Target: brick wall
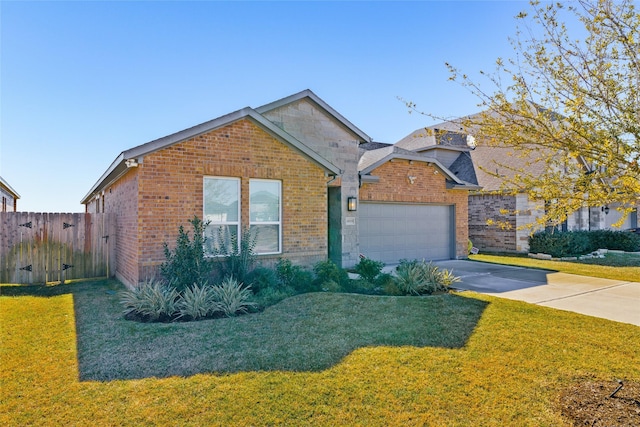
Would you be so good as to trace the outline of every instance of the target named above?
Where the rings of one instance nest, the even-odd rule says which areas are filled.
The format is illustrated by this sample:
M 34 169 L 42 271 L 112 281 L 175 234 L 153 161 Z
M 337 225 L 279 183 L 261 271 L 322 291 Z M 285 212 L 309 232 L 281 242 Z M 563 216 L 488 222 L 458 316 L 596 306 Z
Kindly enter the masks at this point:
M 138 192 L 138 168 L 131 168 L 121 177 L 96 198 L 86 205 L 87 213 L 106 212 L 113 213 L 116 218 L 116 240 L 117 244 L 115 270 L 116 277 L 124 283 L 131 285 L 145 279 L 145 274 L 141 275 L 138 266 L 138 247 L 139 243 L 137 222 Z
M 282 180 L 282 254 L 277 257 L 286 257 L 299 264 L 311 264 L 327 257 L 327 194 L 324 170 L 283 143 L 275 139 L 249 120 L 245 119 L 144 156 L 138 167 L 124 176 L 105 193 L 105 211 L 115 210 L 118 214 L 118 228 L 124 235 L 118 237 L 122 253 L 119 273 L 126 283 L 136 283 L 154 274 L 164 260 L 163 243 L 174 246 L 179 226 L 183 225 L 187 231 L 192 229 L 188 222 L 194 215 L 203 218 L 203 176 L 241 177 L 241 220 L 243 228 L 248 226 L 249 210 L 249 179 L 254 178 Z M 261 261 L 272 262 L 274 257 L 258 256 Z
M 483 251 L 517 251 L 516 240 L 516 215 L 512 214 L 507 214 L 504 212 L 512 212 L 516 210 L 516 197 L 510 196 L 482 194 L 469 195 L 469 237 L 473 243 L 473 245 Z M 496 221 L 505 222 L 509 225 L 508 228 L 503 228 L 497 225 L 488 225 L 486 221 L 490 219 Z
M 379 177 L 379 183 L 364 183 L 360 189 L 360 201 L 420 203 L 428 203 L 455 206 L 455 225 L 456 257 L 467 257 L 468 225 L 468 210 L 467 206 L 468 192 L 464 190 L 451 190 L 447 189 L 444 175 L 440 172 L 436 173 L 436 168 L 424 162 L 395 159 L 385 163 L 374 170 L 371 175 Z M 409 183 L 408 176 L 416 177 L 413 184 Z

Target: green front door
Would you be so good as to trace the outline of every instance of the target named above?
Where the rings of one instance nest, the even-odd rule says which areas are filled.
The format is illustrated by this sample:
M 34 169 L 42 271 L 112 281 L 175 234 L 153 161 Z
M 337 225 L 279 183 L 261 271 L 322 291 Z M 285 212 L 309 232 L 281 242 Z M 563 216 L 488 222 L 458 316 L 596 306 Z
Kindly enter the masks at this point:
M 328 254 L 329 260 L 333 261 L 338 266 L 342 267 L 342 239 L 341 234 L 342 212 L 341 187 L 328 187 Z

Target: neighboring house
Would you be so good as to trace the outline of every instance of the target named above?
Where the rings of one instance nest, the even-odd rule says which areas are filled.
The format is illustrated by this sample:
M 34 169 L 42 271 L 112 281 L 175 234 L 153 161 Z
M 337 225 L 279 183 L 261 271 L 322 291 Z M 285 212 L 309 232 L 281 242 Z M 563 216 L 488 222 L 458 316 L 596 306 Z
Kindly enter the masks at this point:
M 17 200 L 21 197 L 0 175 L 0 195 L 2 203 L 0 212 L 13 212 L 17 211 Z
M 528 241 L 532 228 L 526 226 L 534 223 L 542 214 L 539 201 L 531 201 L 524 192 L 514 195 L 501 191 L 504 178 L 515 172 L 502 166 L 508 163 L 510 167 L 535 176 L 541 173 L 546 166 L 545 162 L 513 155 L 513 149 L 503 146 L 475 145 L 475 141 L 461 130 L 457 124 L 449 122 L 416 131 L 394 144 L 398 147 L 438 159 L 460 179 L 480 186 L 482 190 L 469 192 L 469 237 L 475 246 L 482 250 L 492 251 L 527 252 L 529 248 Z M 569 216 L 562 226 L 562 230 L 595 230 L 609 228 L 622 215 L 614 209 L 601 206 L 580 209 Z M 635 227 L 637 223 L 637 215 L 634 211 L 620 229 Z M 536 225 L 533 230 L 539 230 L 543 226 Z M 507 223 L 508 227 L 496 225 Z
M 195 215 L 211 222 L 207 233 L 209 253 L 217 243 L 216 230 L 223 230 L 236 235 L 248 227 L 258 231 L 255 251 L 260 262 L 271 263 L 285 257 L 296 264 L 309 266 L 328 258 L 345 267 L 356 265 L 360 254 L 390 262 L 405 258 L 447 259 L 467 256 L 467 190 L 477 188 L 459 180 L 439 162 L 395 149 L 366 150 L 372 139 L 309 90 L 301 92 L 255 109 L 249 107 L 122 152 L 107 169 L 82 200 L 87 212 L 113 212 L 117 219 L 117 244 L 116 276 L 129 286 L 154 275 L 164 260 L 163 243 L 174 244 L 180 227 Z M 398 249 L 400 243 L 412 246 L 410 255 Z M 399 239 L 398 222 L 405 224 L 404 238 Z M 419 236 L 423 241 L 402 241 L 408 236 Z M 431 240 L 429 230 L 439 234 Z M 388 250 L 380 250 L 380 244 L 388 246 Z M 439 249 L 432 249 L 436 241 Z

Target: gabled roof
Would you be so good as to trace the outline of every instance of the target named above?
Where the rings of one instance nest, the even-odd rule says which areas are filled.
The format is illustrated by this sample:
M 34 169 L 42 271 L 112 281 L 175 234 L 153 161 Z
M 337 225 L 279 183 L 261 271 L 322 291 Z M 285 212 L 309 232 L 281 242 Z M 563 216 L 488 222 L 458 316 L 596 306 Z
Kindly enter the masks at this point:
M 466 182 L 473 184 L 478 185 L 478 181 L 474 166 L 470 152 L 462 152 L 457 158 L 449 167 L 450 171 L 460 179 Z
M 249 107 L 242 109 L 201 124 L 123 151 L 112 163 L 82 200 L 82 204 L 87 203 L 96 194 L 118 179 L 128 168 L 128 161 L 135 161 L 144 156 L 197 136 L 228 125 L 243 119 L 249 119 L 277 139 L 288 145 L 320 166 L 328 172 L 334 175 L 340 175 L 342 171 L 326 159 L 303 143 L 268 120 L 255 110 Z
M 300 92 L 262 106 L 255 109 L 258 113 L 263 114 L 267 112 L 290 104 L 306 98 L 306 99 L 310 100 L 327 113 L 333 117 L 344 126 L 363 140 L 370 143 L 373 140 L 368 135 L 357 127 L 325 102 L 309 89 L 307 89 Z
M 372 150 L 362 152 L 358 166 L 359 174 L 363 178 L 363 182 L 373 180 L 367 179 L 372 171 L 383 164 L 393 159 L 401 159 L 427 163 L 436 167 L 446 177 L 448 188 L 475 190 L 480 190 L 479 186 L 473 183 L 467 182 L 457 176 L 450 170 L 440 163 L 437 159 L 392 145 L 389 145 L 384 147 Z
M 544 156 L 540 155 L 536 158 L 522 158 L 511 146 L 479 144 L 474 150 L 466 146 L 466 135 L 460 123 L 454 120 L 419 129 L 399 141 L 396 145 L 427 155 L 433 150 L 456 150 L 462 153 L 450 167 L 463 180 L 477 184 L 485 191 L 501 191 L 505 178 L 514 176 L 517 170 L 522 170 L 534 176 L 541 175 L 547 167 Z M 434 134 L 437 130 L 445 133 L 447 139 L 442 144 L 438 144 Z M 582 162 L 582 157 L 576 160 Z M 469 117 L 479 116 L 480 113 Z M 470 157 L 463 157 L 465 153 Z M 504 167 L 508 164 L 509 168 Z
M 467 134 L 459 130 L 454 130 L 443 128 L 439 125 L 418 129 L 396 143 L 395 145 L 404 149 L 421 152 L 433 149 L 440 149 L 458 151 L 468 151 L 471 149 L 467 144 Z
M 11 194 L 13 198 L 18 199 L 20 198 L 20 196 L 8 183 L 5 179 L 0 176 L 0 186 L 6 189 L 6 191 L 10 193 Z
M 389 146 L 393 144 L 391 144 L 378 142 L 366 142 L 368 143 L 363 143 L 359 145 L 359 150 L 360 148 L 361 152 L 375 150 L 382 148 L 388 147 Z

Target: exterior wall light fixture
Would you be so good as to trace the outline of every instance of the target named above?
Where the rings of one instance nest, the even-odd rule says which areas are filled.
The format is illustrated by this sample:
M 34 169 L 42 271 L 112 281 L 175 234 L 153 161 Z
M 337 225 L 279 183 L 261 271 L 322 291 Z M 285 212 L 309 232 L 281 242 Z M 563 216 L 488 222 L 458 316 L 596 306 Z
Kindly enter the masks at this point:
M 347 210 L 350 211 L 356 211 L 357 209 L 357 198 L 355 197 L 348 197 L 347 202 Z
M 603 208 L 602 206 L 602 211 L 606 214 L 604 215 L 608 215 L 609 211 L 610 213 L 610 208 L 608 206 L 604 206 Z

